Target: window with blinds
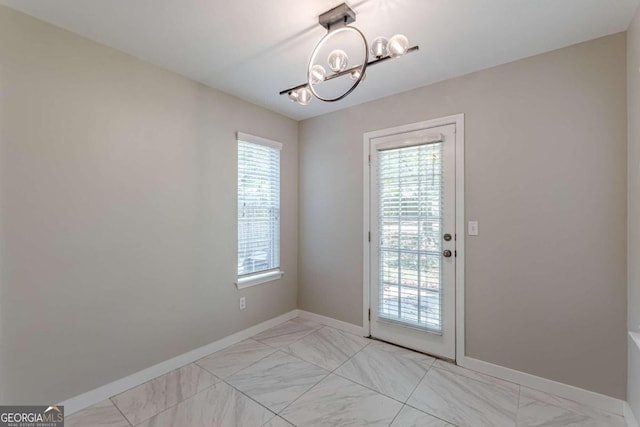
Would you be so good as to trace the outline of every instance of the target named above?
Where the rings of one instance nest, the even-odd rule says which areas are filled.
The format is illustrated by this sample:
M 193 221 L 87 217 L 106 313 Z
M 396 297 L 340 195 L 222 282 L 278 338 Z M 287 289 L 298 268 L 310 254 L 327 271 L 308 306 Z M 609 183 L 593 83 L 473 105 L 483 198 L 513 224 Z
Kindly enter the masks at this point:
M 405 323 L 437 332 L 442 331 L 441 300 L 442 266 L 442 217 L 443 195 L 442 162 L 442 142 L 378 151 L 378 160 L 379 272 L 379 291 L 378 316 L 382 318 Z
M 249 277 L 254 274 L 278 270 L 280 266 L 280 157 L 281 147 L 279 143 L 242 134 L 238 134 L 238 141 L 238 278 Z

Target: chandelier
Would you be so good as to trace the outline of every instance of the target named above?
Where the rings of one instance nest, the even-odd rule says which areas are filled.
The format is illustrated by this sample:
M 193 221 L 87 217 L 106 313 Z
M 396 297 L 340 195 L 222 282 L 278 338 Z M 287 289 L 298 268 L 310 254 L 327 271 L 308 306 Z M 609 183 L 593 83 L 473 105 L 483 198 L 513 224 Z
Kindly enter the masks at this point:
M 317 44 L 312 52 L 307 69 L 307 81 L 303 83 L 280 92 L 280 95 L 287 95 L 291 101 L 304 105 L 308 105 L 313 97 L 325 102 L 333 102 L 338 101 L 346 97 L 365 79 L 367 67 L 375 65 L 388 60 L 400 57 L 410 52 L 419 50 L 418 46 L 409 47 L 409 42 L 406 36 L 398 33 L 388 39 L 382 36 L 374 39 L 370 47 L 363 33 L 358 29 L 348 24 L 356 21 L 356 14 L 347 4 L 343 3 L 319 16 L 319 24 L 327 29 L 327 33 Z M 357 65 L 350 66 L 350 61 L 354 61 Z M 322 62 L 321 58 L 326 58 L 326 62 Z

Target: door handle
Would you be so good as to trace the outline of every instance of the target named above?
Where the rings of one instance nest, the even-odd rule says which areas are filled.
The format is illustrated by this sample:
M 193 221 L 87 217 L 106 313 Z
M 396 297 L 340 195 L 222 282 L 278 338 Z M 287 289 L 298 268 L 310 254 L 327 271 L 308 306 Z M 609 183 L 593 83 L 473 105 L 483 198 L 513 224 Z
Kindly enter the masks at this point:
M 452 254 L 451 250 L 447 250 L 449 249 L 443 251 L 443 256 L 447 258 L 452 256 Z

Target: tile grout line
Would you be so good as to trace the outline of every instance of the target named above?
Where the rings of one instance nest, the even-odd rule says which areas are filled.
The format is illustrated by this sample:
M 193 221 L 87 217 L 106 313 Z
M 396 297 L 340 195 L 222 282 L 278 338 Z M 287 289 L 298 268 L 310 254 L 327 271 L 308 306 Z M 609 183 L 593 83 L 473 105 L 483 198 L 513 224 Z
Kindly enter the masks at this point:
M 330 372 L 333 373 L 339 369 L 345 364 L 351 360 L 355 357 L 366 348 L 370 345 L 371 345 L 372 340 L 371 340 L 359 350 L 356 352 L 350 357 L 342 363 L 336 368 L 332 371 Z M 341 375 L 337 374 L 335 374 L 339 376 Z
M 283 411 L 286 407 L 278 412 L 272 410 L 237 388 L 228 382 L 227 379 L 252 366 L 260 362 L 266 358 L 278 352 L 291 356 L 306 363 L 310 363 L 299 358 L 281 349 L 288 346 L 278 347 L 273 346 L 254 338 L 255 336 L 247 338 L 247 339 L 266 346 L 274 350 L 274 351 L 257 360 L 225 377 L 225 378 L 216 377 L 218 378 L 227 385 L 236 391 L 275 415 L 270 419 L 280 416 L 279 413 Z M 309 328 L 312 329 L 308 333 L 294 341 L 289 345 L 299 341 L 314 332 L 327 326 L 322 325 L 318 328 Z M 195 364 L 215 376 L 215 374 L 204 367 L 200 366 L 196 360 Z M 311 387 L 312 388 L 327 377 L 331 372 L 329 373 Z M 200 360 L 213 356 L 216 352 L 212 353 L 212 354 L 199 359 Z M 287 323 L 288 321 L 275 326 L 274 327 Z M 326 371 L 326 369 L 318 367 Z M 287 422 L 292 423 L 287 420 Z M 219 351 L 225 350 L 223 349 Z
M 190 399 L 201 392 L 206 390 L 214 386 L 223 380 L 216 375 L 210 372 L 194 362 L 191 362 L 179 368 L 173 370 L 167 373 L 154 378 L 139 385 L 133 387 L 129 389 L 117 394 L 110 397 L 108 399 L 118 410 L 122 414 L 129 424 L 133 427 L 142 423 L 164 412 L 169 409 L 174 407 L 187 400 Z M 175 404 L 167 407 L 161 411 L 149 417 L 142 420 L 135 424 L 131 421 L 127 417 L 118 406 L 116 402 L 113 400 L 114 398 L 143 385 L 151 382 L 167 375 L 173 372 L 183 368 L 192 364 L 193 364 L 203 371 L 208 373 L 218 380 L 209 386 L 204 388 L 203 390 L 197 391 L 198 380 L 197 382 L 196 380 L 195 387 L 196 392 L 192 395 L 179 401 Z
M 269 420 L 265 423 L 262 425 L 265 425 L 277 417 L 284 419 L 284 418 L 279 415 L 279 413 L 267 407 L 250 396 L 225 381 L 222 381 L 226 384 L 241 394 L 262 407 L 268 411 L 274 414 L 274 416 Z M 298 427 L 291 423 L 290 421 L 286 420 L 287 422 L 295 427 Z
M 328 372 L 323 378 L 287 405 L 280 411 L 278 412 L 278 416 L 289 407 L 312 389 L 322 381 L 326 379 L 330 375 L 334 373 L 336 369 L 337 369 L 352 358 L 349 358 L 334 370 L 330 371 L 324 368 L 318 366 L 311 362 L 308 362 L 295 355 L 291 355 L 294 357 L 304 362 L 309 363 Z M 369 343 L 366 345 L 352 356 L 353 357 L 368 345 Z M 327 326 L 322 326 L 325 327 Z M 321 329 L 323 328 L 318 328 Z
M 285 351 L 281 348 L 276 348 L 269 346 L 271 348 L 275 350 L 269 354 L 250 364 L 229 375 L 223 379 L 219 378 L 224 382 L 233 387 L 231 384 L 226 381 L 226 380 L 247 369 L 257 364 L 267 358 L 279 352 L 285 355 L 291 356 L 303 362 L 311 364 L 323 370 L 328 371 L 328 370 L 313 363 L 307 361 L 300 358 L 295 355 Z M 262 343 L 266 346 L 267 344 Z
M 285 421 L 288 424 L 294 427 L 298 427 L 281 417 L 277 414 L 274 413 L 274 416 L 262 425 L 261 427 L 263 427 L 270 423 L 277 418 L 281 418 L 280 419 Z M 272 410 L 271 412 L 273 412 Z
M 285 346 L 279 347 L 275 347 L 252 337 L 246 338 L 256 343 L 259 343 L 273 349 L 273 351 L 248 365 L 228 375 L 224 378 L 220 377 L 213 372 L 202 366 L 197 362 L 217 354 L 215 352 L 203 357 L 197 361 L 191 362 L 173 371 L 176 371 L 190 364 L 193 364 L 205 372 L 209 373 L 218 381 L 186 398 L 141 421 L 138 425 L 143 422 L 147 421 L 171 409 L 203 392 L 208 390 L 221 382 L 257 404 L 274 415 L 267 423 L 277 417 L 285 419 L 280 414 L 321 382 L 333 374 L 348 381 L 366 388 L 379 395 L 386 397 L 395 401 L 402 405 L 400 409 L 393 418 L 392 423 L 402 410 L 404 406 L 411 406 L 399 400 L 345 377 L 335 372 L 369 346 L 373 341 L 369 338 L 363 337 L 369 341 L 362 347 L 333 370 L 329 370 L 312 362 L 307 361 L 296 355 L 285 350 L 288 347 L 296 343 L 312 334 L 325 328 L 331 328 L 326 325 L 322 325 L 316 328 L 309 327 L 310 329 L 306 334 L 293 341 Z M 327 372 L 322 378 L 281 410 L 277 412 L 265 406 L 248 395 L 227 382 L 227 379 L 248 368 L 278 352 L 289 355 L 305 363 L 311 364 Z M 109 398 L 112 404 L 125 419 L 129 425 L 134 426 L 131 422 L 114 402 L 113 398 L 128 391 L 127 390 Z M 414 389 L 408 396 L 407 401 L 415 391 L 419 384 L 433 366 L 437 359 L 434 358 L 433 362 L 429 366 Z M 144 384 L 149 383 L 164 375 L 161 375 L 157 377 L 130 389 L 131 390 Z M 281 325 L 288 322 L 284 322 L 279 325 Z
M 353 383 L 361 386 L 381 395 L 400 403 L 406 406 L 406 401 L 402 401 L 394 397 L 390 396 L 375 389 L 371 387 L 337 373 L 336 374 L 335 370 L 331 372 L 340 377 Z M 426 375 L 433 365 L 436 359 L 432 356 L 426 355 L 425 356 L 433 358 L 434 362 L 429 366 L 412 392 L 408 395 L 407 402 L 419 384 Z M 369 343 L 359 351 L 341 365 L 336 370 L 343 366 L 346 363 L 371 344 L 375 340 L 371 339 L 371 342 Z M 407 349 L 407 351 L 416 351 Z M 416 353 L 425 355 L 422 353 L 416 352 Z M 402 346 L 397 348 L 403 348 Z
M 252 397 L 240 390 L 235 387 L 224 380 L 221 381 L 225 383 L 225 384 L 237 392 L 250 400 L 254 402 L 266 410 L 274 415 L 273 417 L 263 424 L 263 425 L 268 423 L 274 418 L 278 416 L 278 413 L 267 407 L 263 404 L 259 402 Z
M 406 406 L 406 405 L 403 404 L 395 415 L 391 421 L 389 425 L 389 427 L 392 426 L 395 421 L 399 415 Z
M 312 333 L 325 327 L 328 327 L 325 325 L 323 325 L 316 322 L 312 322 L 317 324 L 321 326 L 317 328 L 312 328 L 308 326 L 305 326 L 310 329 L 311 329 L 309 332 L 295 340 L 285 346 L 281 346 L 284 347 L 294 344 Z M 268 346 L 277 350 L 280 350 L 281 347 L 277 347 L 257 339 L 256 340 L 255 336 L 248 338 Z M 287 323 L 292 321 L 293 319 L 290 320 L 285 322 L 284 322 L 273 327 L 272 329 L 279 326 Z M 266 330 L 262 333 L 267 332 Z M 303 325 L 304 327 L 304 324 L 300 324 Z M 296 323 L 298 322 L 293 322 Z M 259 335 L 261 334 L 256 334 Z
M 597 408 L 559 396 L 521 385 L 519 389 L 528 388 L 533 391 L 545 394 L 554 398 L 553 402 L 544 401 L 536 397 L 529 397 L 529 399 L 538 404 L 542 404 L 546 407 L 552 407 L 570 413 L 587 417 L 591 420 L 596 420 L 601 424 L 603 415 L 609 417 L 620 418 L 626 427 L 626 421 L 624 416 L 612 413 L 608 411 Z M 573 404 L 579 405 L 580 409 L 567 406 L 561 402 L 557 402 L 556 399 L 564 400 Z M 591 413 L 585 413 L 581 408 L 585 408 L 588 410 L 597 412 L 595 414 Z
M 454 367 L 472 372 L 476 374 L 481 378 L 484 376 L 491 378 L 495 380 L 494 382 L 487 381 L 483 381 L 482 379 L 475 378 L 456 372 L 453 370 L 437 366 L 433 366 L 433 368 L 449 373 L 482 383 L 495 388 L 495 387 L 504 389 L 510 391 L 506 385 L 500 383 L 503 382 L 516 386 L 520 389 L 521 385 L 520 384 L 505 380 L 486 374 L 451 363 Z M 436 358 L 436 362 L 443 359 Z M 451 362 L 442 361 L 445 363 L 449 363 Z
M 471 381 L 491 388 L 500 390 L 504 392 L 515 394 L 515 393 L 503 387 L 485 383 L 485 382 L 471 378 L 461 374 L 456 373 L 452 371 L 445 369 L 434 367 L 436 369 L 441 372 L 444 372 L 451 375 L 456 378 L 461 379 L 465 381 Z M 407 403 L 407 406 L 435 417 L 449 424 L 456 426 L 453 422 L 447 420 L 433 414 L 415 406 Z M 516 415 L 518 409 L 516 406 Z M 512 426 L 515 427 L 515 424 Z M 519 390 L 518 393 L 519 396 Z
M 366 385 L 365 385 L 334 372 L 337 370 L 353 358 L 371 344 L 374 340 L 370 338 L 370 342 L 343 363 L 337 368 L 331 372 L 337 376 L 367 389 L 377 394 L 395 401 L 401 404 L 401 406 L 389 425 L 391 426 L 404 407 L 408 407 L 431 416 L 455 427 L 455 425 L 434 415 L 416 408 L 406 403 L 413 394 L 421 382 L 434 365 L 437 359 L 429 355 L 425 355 L 434 359 L 420 379 L 412 391 L 404 402 L 393 397 L 387 395 Z M 407 351 L 413 351 L 412 349 Z
M 508 383 L 518 387 L 518 402 L 517 413 L 520 413 L 520 401 L 521 393 L 523 388 L 528 388 L 534 391 L 548 395 L 556 399 L 563 400 L 587 409 L 596 412 L 596 418 L 592 415 L 583 413 L 580 409 L 565 406 L 563 403 L 554 401 L 553 403 L 549 403 L 536 398 L 531 398 L 537 402 L 577 414 L 584 415 L 590 418 L 590 419 L 599 418 L 603 415 L 611 417 L 625 418 L 621 415 L 568 398 L 523 385 L 519 383 L 502 379 L 473 369 L 466 368 L 456 365 L 461 368 L 475 373 L 484 376 Z M 487 385 L 493 387 L 503 388 L 508 390 L 509 389 L 501 384 L 493 383 L 470 377 L 439 367 L 434 367 L 437 369 L 455 374 Z
M 268 354 L 240 369 L 228 375 L 224 378 L 218 376 L 213 372 L 197 363 L 199 361 L 215 355 L 217 352 L 212 353 L 196 361 L 192 362 L 174 370 L 174 372 L 192 363 L 199 368 L 215 377 L 218 381 L 213 384 L 174 404 L 146 419 L 141 421 L 141 423 L 157 416 L 173 408 L 183 402 L 190 399 L 203 392 L 208 390 L 220 382 L 224 383 L 242 395 L 246 397 L 274 415 L 271 420 L 277 417 L 284 418 L 280 414 L 321 382 L 327 378 L 332 374 L 365 388 L 379 395 L 384 396 L 397 402 L 402 405 L 400 409 L 393 418 L 392 423 L 405 406 L 425 412 L 406 403 L 414 393 L 420 383 L 431 369 L 435 367 L 436 357 L 432 362 L 405 401 L 398 400 L 370 387 L 352 380 L 335 372 L 363 351 L 374 341 L 369 338 L 367 343 L 360 349 L 334 369 L 329 370 L 312 362 L 307 361 L 296 355 L 285 350 L 288 347 L 296 343 L 312 334 L 325 328 L 331 328 L 326 325 L 321 325 L 317 328 L 310 328 L 309 332 L 295 340 L 285 346 L 280 347 L 276 347 L 251 337 L 246 339 L 266 346 L 274 350 Z M 227 379 L 248 368 L 258 363 L 277 352 L 289 355 L 305 363 L 311 364 L 327 372 L 327 374 L 281 410 L 277 412 L 270 409 L 227 382 Z M 120 393 L 109 398 L 111 402 L 131 426 L 133 425 L 112 399 L 122 393 Z M 142 384 L 149 383 L 163 376 L 161 375 Z M 476 381 L 486 384 L 487 383 L 477 380 Z M 458 375 L 467 378 L 469 378 L 459 374 Z M 279 325 L 281 325 L 288 322 L 284 322 Z M 128 390 L 136 388 L 137 386 Z M 288 422 L 291 421 L 284 419 Z M 432 416 L 432 414 L 426 413 Z
M 327 374 L 301 394 L 301 395 L 296 398 L 279 411 L 278 410 L 277 415 L 284 419 L 292 424 L 294 424 L 287 419 L 280 415 L 289 407 L 301 398 L 321 382 L 325 380 L 332 372 L 328 371 L 327 370 Z
M 110 399 L 112 399 L 110 396 L 109 400 L 111 403 L 118 411 L 130 426 L 133 427 L 134 425 L 124 414 L 116 404 Z
M 408 402 L 415 392 L 419 386 L 421 382 L 422 382 L 433 366 L 435 364 L 436 360 L 435 359 L 432 363 L 422 376 L 413 389 L 409 394 L 404 403 L 403 401 L 404 406 L 406 406 Z
M 186 367 L 192 364 L 196 365 L 199 369 L 205 369 L 200 366 L 194 361 L 181 366 L 163 374 L 136 385 L 128 389 L 109 397 L 109 401 L 116 397 L 126 393 L 137 388 L 150 383 L 162 377 L 166 376 L 170 374 Z M 112 401 L 115 404 L 116 403 Z
M 317 328 L 308 327 L 310 330 L 304 335 L 293 341 L 285 346 L 276 347 L 251 337 L 246 339 L 266 346 L 273 350 L 273 351 L 248 365 L 222 378 L 198 363 L 199 361 L 215 355 L 215 352 L 203 357 L 197 361 L 191 362 L 199 368 L 212 375 L 219 381 L 179 402 L 142 421 L 147 421 L 191 398 L 202 392 L 207 390 L 214 386 L 219 382 L 223 382 L 234 390 L 257 404 L 273 415 L 265 424 L 278 417 L 284 419 L 290 423 L 290 421 L 283 418 L 280 414 L 332 374 L 370 390 L 375 393 L 393 400 L 401 404 L 400 408 L 391 421 L 391 425 L 405 407 L 413 408 L 421 412 L 426 412 L 407 404 L 407 403 L 427 374 L 433 368 L 449 372 L 458 376 L 473 380 L 489 386 L 497 386 L 501 388 L 499 384 L 493 384 L 472 378 L 435 366 L 438 359 L 434 359 L 411 392 L 405 401 L 399 400 L 343 376 L 335 372 L 367 348 L 373 341 L 369 338 L 366 344 L 334 369 L 329 370 L 312 362 L 305 360 L 293 353 L 285 350 L 290 346 L 302 340 L 312 334 L 326 328 L 332 328 L 326 325 L 321 325 Z M 281 410 L 277 412 L 270 409 L 227 382 L 226 380 L 236 374 L 258 363 L 279 351 L 284 354 L 289 355 L 301 361 L 315 366 L 327 372 L 322 378 Z M 109 399 L 126 420 L 128 424 L 133 425 L 111 398 L 119 395 L 114 395 Z M 520 392 L 520 386 L 517 384 L 519 388 L 517 409 L 519 410 Z M 144 383 L 151 382 L 163 376 L 159 376 Z M 441 419 L 427 412 L 425 413 L 435 418 Z M 441 420 L 444 422 L 449 423 L 447 420 Z M 181 367 L 173 371 L 183 368 Z
M 135 424 L 132 423 L 125 417 L 129 423 L 133 427 L 138 426 L 167 411 L 176 407 L 182 403 L 193 398 L 198 395 L 212 388 L 221 382 L 223 382 L 223 380 L 216 376 L 220 380 L 207 387 L 195 393 L 187 398 L 180 401 L 173 405 L 169 406 L 161 411 Z M 117 406 L 114 402 L 114 406 L 118 407 Z
M 253 340 L 258 343 L 262 344 L 274 350 L 270 353 L 253 362 L 248 365 L 243 367 L 232 373 L 223 378 L 210 371 L 206 368 L 196 363 L 198 362 L 192 362 L 199 366 L 199 367 L 215 376 L 226 383 L 225 380 L 235 375 L 241 371 L 250 367 L 258 363 L 268 357 L 280 351 L 279 349 L 272 347 L 266 344 L 256 340 Z M 207 358 L 217 353 L 217 352 L 205 357 Z M 198 360 L 201 360 L 205 358 L 203 358 Z
M 624 415 L 617 414 L 606 410 L 583 403 L 567 398 L 558 395 L 522 385 L 521 388 L 527 388 L 535 392 L 545 394 L 554 398 L 554 402 L 552 403 L 546 402 L 534 397 L 529 398 L 538 402 L 568 411 L 580 414 L 583 408 L 593 411 L 599 416 L 604 415 L 616 417 L 620 417 L 624 419 Z M 566 406 L 562 401 L 565 401 L 577 406 L 580 408 L 574 408 Z M 586 414 L 591 418 L 593 418 L 593 416 Z
M 426 376 L 431 370 L 436 362 L 437 359 L 434 359 L 434 360 L 427 369 L 411 392 L 404 403 L 406 404 L 413 395 L 419 386 Z
M 302 360 L 294 355 L 284 351 L 280 348 L 272 346 L 254 338 L 255 336 L 242 341 L 250 340 L 268 347 L 274 351 L 223 378 L 220 377 L 206 368 L 196 362 L 212 356 L 219 352 L 215 352 L 201 358 L 196 361 L 188 363 L 165 374 L 161 375 L 129 389 L 108 398 L 111 403 L 125 419 L 129 425 L 134 426 L 117 405 L 113 398 L 148 383 L 150 383 L 172 372 L 177 371 L 191 364 L 208 373 L 218 380 L 218 381 L 186 398 L 179 401 L 175 404 L 167 407 L 161 411 L 139 422 L 139 424 L 157 416 L 164 412 L 177 406 L 181 403 L 194 397 L 198 394 L 211 388 L 220 382 L 224 382 L 227 385 L 277 416 L 278 414 L 255 400 L 227 382 L 226 379 L 256 364 L 279 351 L 297 358 L 297 359 Z M 321 324 L 319 328 L 312 328 L 307 326 L 310 330 L 308 333 L 289 344 L 290 345 L 304 338 L 314 332 L 327 326 Z M 273 327 L 288 323 L 284 322 Z M 324 371 L 329 371 L 323 368 Z M 327 377 L 325 376 L 320 381 Z M 317 384 L 316 382 L 312 387 Z M 218 350 L 223 351 L 224 349 Z
M 321 327 L 314 330 L 310 333 L 287 345 L 280 348 L 273 347 L 261 342 L 256 340 L 256 341 L 275 349 L 276 351 L 280 351 L 288 355 L 290 355 L 301 361 L 311 364 L 330 373 L 333 373 L 343 365 L 362 351 L 366 347 L 371 344 L 371 339 L 363 337 L 362 338 L 369 340 L 363 347 L 350 356 L 343 362 L 339 366 L 332 370 L 330 370 L 313 362 L 308 361 L 297 355 L 284 349 L 298 342 L 312 334 L 320 330 L 325 328 L 329 328 L 355 336 L 355 335 L 326 325 L 322 325 Z M 242 368 L 241 370 L 246 369 Z M 339 374 L 335 374 L 339 376 Z
M 372 343 L 369 342 L 341 364 L 338 367 L 331 371 L 325 370 L 328 371 L 328 374 L 299 396 L 281 410 L 277 414 L 288 422 L 292 424 L 289 420 L 285 418 L 280 415 L 283 412 L 289 407 L 301 398 L 322 381 L 329 377 L 331 374 L 335 374 L 341 378 L 345 378 L 334 372 L 346 363 Z M 295 356 L 294 356 L 300 360 L 303 360 Z M 315 363 L 314 366 L 318 366 Z M 327 327 L 326 325 L 322 327 Z M 358 383 L 353 382 L 356 384 Z M 311 362 L 306 362 L 309 363 Z
M 295 425 L 291 422 L 280 415 L 283 411 L 297 400 L 322 381 L 328 377 L 333 372 L 304 360 L 282 349 L 285 348 L 301 340 L 311 334 L 321 329 L 326 327 L 326 325 L 322 325 L 318 328 L 314 328 L 308 333 L 287 345 L 282 347 L 275 347 L 256 339 L 252 337 L 248 338 L 274 349 L 275 351 L 255 362 L 239 370 L 222 380 L 226 384 L 256 403 L 270 412 L 276 414 L 271 418 L 280 417 L 290 424 Z M 230 377 L 254 365 L 277 352 L 279 352 L 293 357 L 303 362 L 311 364 L 329 373 L 316 382 L 312 386 L 293 401 L 287 405 L 281 410 L 277 412 L 267 407 L 253 398 L 226 381 Z M 287 323 L 286 321 L 281 324 Z M 277 325 L 273 327 L 280 326 Z M 267 423 L 271 421 L 270 419 Z
M 485 385 L 494 389 L 498 389 L 506 392 L 516 394 L 516 392 L 510 390 L 506 387 L 499 384 L 486 382 L 479 379 L 474 378 L 443 368 L 436 367 L 432 367 L 438 370 L 438 371 L 453 375 L 457 377 L 461 377 L 461 378 Z M 514 385 L 518 386 L 518 395 L 520 392 L 520 384 L 508 382 Z M 475 371 L 471 372 L 479 373 Z
M 372 344 L 374 340 L 369 337 L 362 337 L 367 340 L 365 345 L 341 363 L 334 370 L 329 370 L 313 362 L 308 361 L 286 349 L 315 333 L 327 328 L 343 332 L 349 336 L 360 337 L 354 334 L 326 325 L 311 321 L 320 327 L 313 327 L 300 323 L 304 327 L 309 328 L 306 333 L 286 345 L 278 347 L 256 339 L 255 335 L 244 340 L 263 345 L 274 351 L 235 371 L 223 378 L 201 365 L 197 362 L 213 356 L 224 349 L 215 352 L 177 368 L 167 373 L 154 378 L 108 398 L 110 402 L 118 411 L 130 426 L 139 425 L 150 420 L 192 398 L 203 392 L 207 391 L 220 382 L 230 387 L 241 395 L 254 402 L 273 415 L 263 426 L 279 417 L 288 423 L 293 424 L 287 419 L 281 416 L 283 412 L 308 393 L 332 374 L 338 377 L 369 390 L 378 395 L 386 397 L 401 404 L 400 408 L 391 421 L 390 425 L 394 423 L 403 409 L 410 408 L 426 414 L 453 426 L 454 424 L 421 409 L 413 406 L 408 403 L 424 379 L 433 368 L 440 372 L 445 372 L 461 379 L 469 380 L 496 389 L 501 389 L 507 392 L 511 391 L 507 386 L 487 380 L 475 378 L 436 365 L 439 359 L 430 355 L 426 355 L 434 359 L 408 396 L 405 401 L 398 400 L 368 386 L 343 376 L 336 372 Z M 282 409 L 277 412 L 269 408 L 227 382 L 227 379 L 259 363 L 278 352 L 291 356 L 296 359 L 314 366 L 327 372 L 324 376 Z M 218 381 L 186 398 L 141 421 L 134 425 L 116 404 L 113 398 L 190 365 L 196 365 L 201 370 L 210 374 Z M 518 386 L 514 426 L 518 426 L 522 389 L 522 385 L 509 381 L 504 382 Z M 576 413 L 581 413 L 577 410 L 567 408 L 554 402 L 549 405 Z M 587 405 L 581 404 L 570 399 L 561 398 L 570 402 L 591 408 Z M 607 415 L 616 415 L 606 411 L 602 411 Z M 469 372 L 485 375 L 474 370 Z M 290 321 L 279 323 L 274 328 Z M 486 376 L 492 379 L 497 379 L 490 375 Z
M 334 371 L 338 369 L 344 364 L 370 344 L 370 342 L 368 342 L 361 348 L 355 352 L 352 356 L 348 356 L 346 360 L 340 363 L 339 366 L 331 370 L 317 364 L 317 363 L 303 359 L 302 357 L 298 355 L 285 350 L 289 346 L 296 343 L 295 342 L 287 346 L 280 350 L 304 362 L 312 364 L 317 367 L 330 372 L 330 373 L 334 373 Z M 330 328 L 332 327 L 324 326 Z M 306 338 L 307 336 L 303 337 Z M 334 329 L 336 328 L 331 328 Z
M 323 380 L 332 373 L 325 369 L 321 368 L 328 373 L 315 383 L 307 390 L 299 396 L 293 401 L 285 406 L 284 408 L 277 412 L 269 408 L 244 392 L 240 390 L 225 380 L 222 381 L 231 387 L 248 398 L 255 402 L 269 411 L 282 418 L 280 414 L 289 406 L 305 394 Z M 292 423 L 287 420 L 290 424 L 294 424 L 293 423 Z M 283 353 L 287 355 L 289 353 Z M 295 359 L 302 360 L 297 358 Z M 304 361 L 302 362 L 309 363 Z
M 286 345 L 278 347 L 256 339 L 255 335 L 242 341 L 250 341 L 256 344 L 262 345 L 272 351 L 258 359 L 222 378 L 198 363 L 226 349 L 222 349 L 191 362 L 114 395 L 107 399 L 117 410 L 130 426 L 138 426 L 149 421 L 204 392 L 208 391 L 219 383 L 223 383 L 243 396 L 256 403 L 268 413 L 273 415 L 264 425 L 279 417 L 288 423 L 294 424 L 280 415 L 292 405 L 333 374 L 338 377 L 369 390 L 377 395 L 385 397 L 401 404 L 400 408 L 391 421 L 390 425 L 394 423 L 403 409 L 410 408 L 426 414 L 453 426 L 454 424 L 408 403 L 422 382 L 432 370 L 449 374 L 457 378 L 515 394 L 510 387 L 490 380 L 495 379 L 518 387 L 517 394 L 514 427 L 518 425 L 523 386 L 518 383 L 504 380 L 470 369 L 459 367 L 472 373 L 479 374 L 479 379 L 438 365 L 439 359 L 430 355 L 426 355 L 434 359 L 408 396 L 406 400 L 402 401 L 344 376 L 336 372 L 377 340 L 367 337 L 363 338 L 368 341 L 357 351 L 348 357 L 333 370 L 328 369 L 286 350 L 291 346 L 326 328 L 332 329 L 350 336 L 361 338 L 357 335 L 326 325 L 311 321 L 319 327 L 313 327 L 303 323 L 298 324 L 309 330 L 305 333 Z M 328 373 L 277 413 L 227 382 L 227 379 L 259 363 L 278 352 L 291 356 L 297 360 L 314 366 Z M 115 398 L 130 391 L 187 367 L 191 364 L 214 377 L 217 381 L 197 392 L 197 380 L 195 386 L 196 392 L 187 398 L 183 398 L 173 405 L 168 406 L 161 411 L 135 424 L 128 418 L 115 402 Z M 620 417 L 619 415 L 549 393 L 541 392 L 562 400 L 591 410 L 596 409 L 595 413 L 585 413 L 578 407 L 567 406 L 561 401 L 550 403 L 544 400 L 534 398 L 535 401 L 573 413 L 585 415 L 591 419 L 601 419 L 602 415 Z M 277 324 L 274 328 L 290 322 L 290 320 Z M 387 342 L 384 343 L 400 348 L 404 348 Z M 280 335 L 286 337 L 287 333 Z M 483 376 L 489 377 L 484 380 Z M 239 344 L 237 343 L 225 348 Z M 410 351 L 416 350 L 406 349 Z
M 335 373 L 336 376 L 338 376 L 343 379 L 348 381 L 365 388 L 378 394 L 385 397 L 395 401 L 403 405 L 406 403 L 393 397 L 387 395 L 366 385 L 360 383 L 349 378 L 343 376 L 338 373 Z
M 406 403 L 405 406 L 426 414 L 432 417 L 442 421 L 449 425 L 456 427 L 458 427 L 458 425 L 453 423 L 454 422 L 449 421 L 431 413 L 424 410 L 416 407 L 410 404 Z
M 421 409 L 416 408 L 408 404 L 408 402 L 418 388 L 420 384 L 431 370 L 432 369 L 438 369 L 434 366 L 438 359 L 434 357 L 434 360 L 420 380 L 416 385 L 404 404 L 405 407 L 408 407 L 433 417 L 455 427 L 458 427 L 449 421 L 443 419 L 438 416 L 428 412 Z

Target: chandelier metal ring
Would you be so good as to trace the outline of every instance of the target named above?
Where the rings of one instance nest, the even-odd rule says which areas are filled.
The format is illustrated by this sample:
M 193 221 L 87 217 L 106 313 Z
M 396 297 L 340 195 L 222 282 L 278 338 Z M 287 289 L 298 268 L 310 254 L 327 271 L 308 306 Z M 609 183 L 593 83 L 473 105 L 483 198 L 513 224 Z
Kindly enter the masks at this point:
M 364 77 L 369 60 L 369 46 L 363 33 L 355 27 L 347 26 L 343 26 L 327 33 L 317 44 L 312 53 L 307 70 L 307 85 L 314 96 L 322 101 L 329 102 L 339 101 L 347 96 L 357 87 Z M 364 49 L 364 60 L 362 65 L 350 68 L 332 75 L 328 78 L 336 78 L 353 72 L 359 69 L 360 70 L 360 74 L 349 89 L 340 95 L 332 98 L 326 98 L 318 94 L 311 82 L 311 69 L 315 62 L 317 55 L 326 42 L 336 35 L 348 31 L 353 32 L 361 38 Z

